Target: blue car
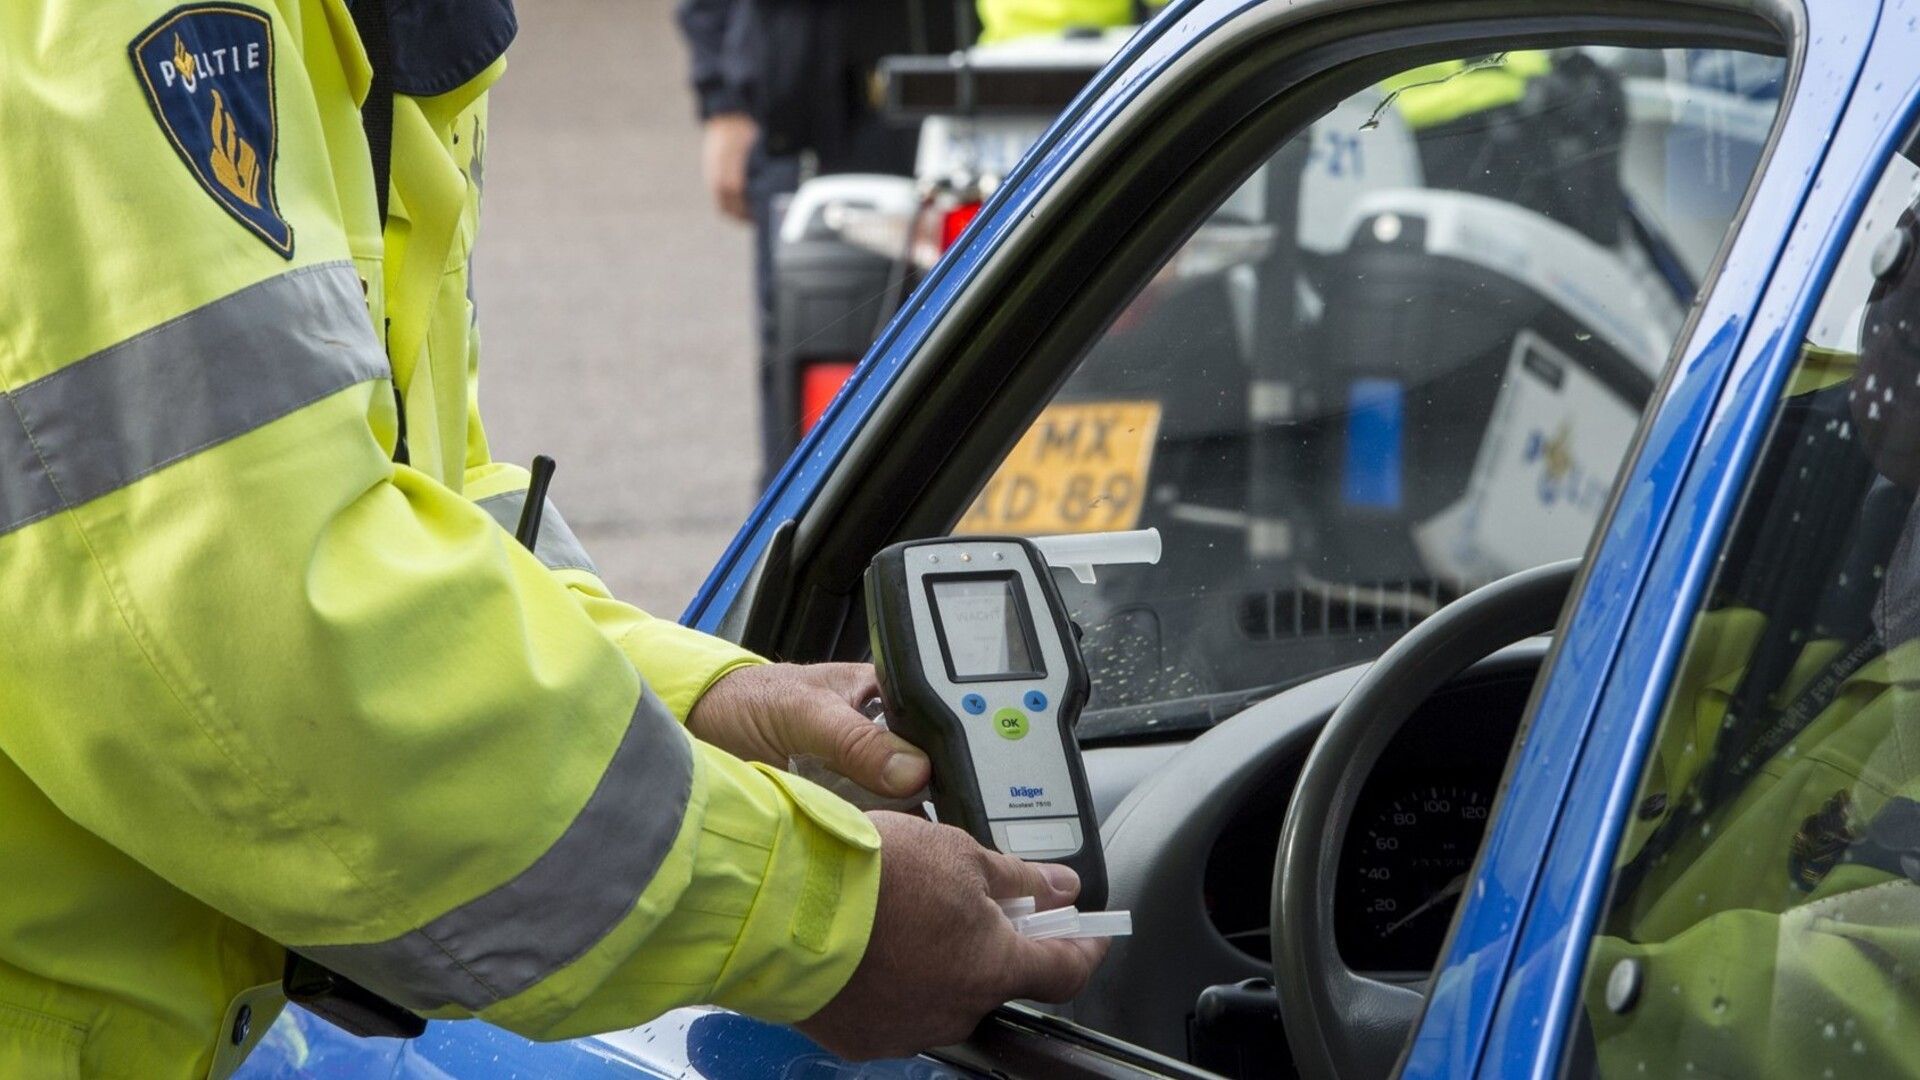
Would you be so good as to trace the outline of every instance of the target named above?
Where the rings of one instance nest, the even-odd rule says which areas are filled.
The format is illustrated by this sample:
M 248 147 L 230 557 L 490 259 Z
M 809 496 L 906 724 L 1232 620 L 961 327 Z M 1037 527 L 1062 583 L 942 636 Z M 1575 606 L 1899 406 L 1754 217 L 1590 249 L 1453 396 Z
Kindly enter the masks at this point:
M 1081 999 L 1059 1010 L 1006 1006 L 965 1043 L 908 1062 L 841 1063 L 792 1032 L 721 1011 L 681 1011 L 629 1032 L 541 1046 L 478 1023 L 435 1024 L 417 1041 L 356 1040 L 291 1009 L 239 1073 L 245 1077 L 1224 1077 L 1885 1076 L 1920 1073 L 1920 712 L 1920 537 L 1911 526 L 1920 465 L 1920 288 L 1913 207 L 1920 190 L 1920 6 L 1862 0 L 1179 0 L 1129 41 L 1026 156 L 896 317 L 755 509 L 686 615 L 687 622 L 785 659 L 858 659 L 868 654 L 861 573 L 886 544 L 949 533 L 1161 531 L 1162 561 L 1060 582 L 1083 636 L 1094 691 L 1078 730 L 1102 824 L 1111 898 L 1134 922 Z

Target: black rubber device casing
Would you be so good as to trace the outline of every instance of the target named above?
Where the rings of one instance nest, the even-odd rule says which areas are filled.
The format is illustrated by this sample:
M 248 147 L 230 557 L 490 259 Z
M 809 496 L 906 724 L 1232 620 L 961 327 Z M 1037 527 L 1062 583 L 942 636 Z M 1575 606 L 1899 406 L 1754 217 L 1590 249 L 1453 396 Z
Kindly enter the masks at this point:
M 905 542 L 891 545 L 875 555 L 863 579 L 872 653 L 890 729 L 926 752 L 932 765 L 931 798 L 941 823 L 962 828 L 988 849 L 996 849 L 962 719 L 947 707 L 924 670 L 910 607 L 906 553 L 914 548 L 976 542 L 1017 544 L 1025 552 L 1035 572 L 1047 611 L 1031 613 L 1036 634 L 1051 626 L 1067 663 L 1066 688 L 1051 717 L 1068 770 L 1082 833 L 1081 849 L 1071 856 L 1046 860 L 1070 866 L 1080 877 L 1081 891 L 1074 905 L 1082 911 L 1103 910 L 1107 900 L 1107 875 L 1097 820 L 1074 730 L 1089 693 L 1090 682 L 1076 632 L 1044 555 L 1031 541 L 1021 537 L 970 536 Z

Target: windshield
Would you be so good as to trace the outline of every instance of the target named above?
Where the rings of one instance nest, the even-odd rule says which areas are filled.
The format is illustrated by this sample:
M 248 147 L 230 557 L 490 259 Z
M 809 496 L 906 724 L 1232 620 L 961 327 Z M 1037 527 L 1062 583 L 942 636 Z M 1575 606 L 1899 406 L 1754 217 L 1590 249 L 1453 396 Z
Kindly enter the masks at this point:
M 1292 682 L 1375 656 L 1412 625 L 1473 587 L 1522 569 L 1580 554 L 1599 519 L 1636 426 L 1697 289 L 1736 211 L 1773 120 L 1782 62 L 1714 51 L 1584 48 L 1474 56 L 1418 67 L 1351 97 L 1275 152 L 1204 221 L 1123 310 L 980 490 L 955 533 L 1038 535 L 1156 527 L 1166 549 L 1159 565 L 1103 568 L 1093 585 L 1060 576 L 1094 679 L 1082 738 L 1133 736 L 1209 725 Z

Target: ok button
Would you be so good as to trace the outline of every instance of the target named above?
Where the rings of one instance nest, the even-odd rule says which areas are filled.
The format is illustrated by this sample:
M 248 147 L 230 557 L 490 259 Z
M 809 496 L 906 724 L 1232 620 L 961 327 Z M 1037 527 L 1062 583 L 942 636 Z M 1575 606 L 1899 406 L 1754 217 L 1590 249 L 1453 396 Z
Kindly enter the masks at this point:
M 1020 710 L 1008 707 L 998 710 L 993 717 L 994 728 L 1001 737 L 1010 740 L 1018 740 L 1025 737 L 1029 729 L 1029 718 Z

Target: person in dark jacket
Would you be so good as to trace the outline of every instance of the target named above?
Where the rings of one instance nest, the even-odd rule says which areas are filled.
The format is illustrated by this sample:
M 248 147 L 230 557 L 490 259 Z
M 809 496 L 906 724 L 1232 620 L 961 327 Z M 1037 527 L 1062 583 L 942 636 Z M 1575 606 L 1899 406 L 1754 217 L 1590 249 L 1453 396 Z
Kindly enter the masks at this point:
M 677 19 L 690 53 L 690 76 L 703 131 L 702 172 L 716 206 L 726 216 L 753 226 L 756 309 L 763 384 L 775 376 L 773 253 L 780 205 L 806 175 L 859 172 L 911 175 L 917 130 L 888 124 L 873 108 L 873 75 L 884 55 L 951 51 L 966 32 L 938 0 L 678 0 Z M 791 445 L 788 432 L 763 431 L 763 445 L 774 449 Z M 763 407 L 763 428 L 783 422 Z M 762 385 L 762 402 L 770 401 L 771 386 Z M 768 461 L 769 476 L 780 463 Z

